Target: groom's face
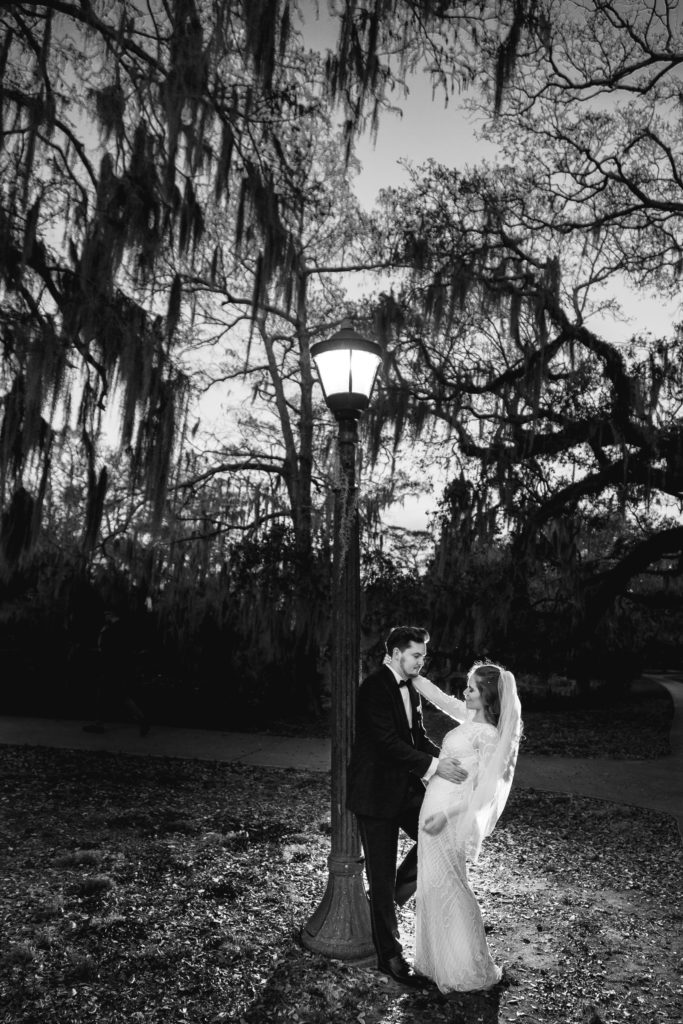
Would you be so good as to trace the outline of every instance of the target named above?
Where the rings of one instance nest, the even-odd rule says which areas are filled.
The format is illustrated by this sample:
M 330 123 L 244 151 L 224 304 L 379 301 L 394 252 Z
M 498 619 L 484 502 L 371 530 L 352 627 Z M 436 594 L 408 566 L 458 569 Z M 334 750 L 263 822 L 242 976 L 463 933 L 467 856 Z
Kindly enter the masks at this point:
M 416 678 L 420 673 L 425 661 L 426 655 L 426 643 L 411 642 L 409 646 L 403 651 L 398 653 L 398 663 L 397 668 L 404 678 Z

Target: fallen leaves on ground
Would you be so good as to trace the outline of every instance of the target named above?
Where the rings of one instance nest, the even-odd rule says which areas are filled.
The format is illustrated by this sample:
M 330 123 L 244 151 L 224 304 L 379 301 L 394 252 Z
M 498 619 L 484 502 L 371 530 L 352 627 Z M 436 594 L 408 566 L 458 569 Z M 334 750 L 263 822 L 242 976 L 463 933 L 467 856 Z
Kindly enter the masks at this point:
M 494 959 L 505 966 L 505 981 L 488 993 L 443 994 L 403 992 L 374 970 L 315 955 L 302 947 L 298 934 L 323 896 L 330 843 L 329 775 L 183 760 L 127 757 L 103 753 L 4 746 L 0 766 L 0 873 L 0 1004 L 3 1024 L 130 1024 L 286 1024 L 503 1024 L 673 1024 L 681 1019 L 681 843 L 673 819 L 653 812 L 576 797 L 516 790 L 470 878 L 482 906 Z M 409 956 L 414 948 L 414 902 L 401 911 L 401 932 Z

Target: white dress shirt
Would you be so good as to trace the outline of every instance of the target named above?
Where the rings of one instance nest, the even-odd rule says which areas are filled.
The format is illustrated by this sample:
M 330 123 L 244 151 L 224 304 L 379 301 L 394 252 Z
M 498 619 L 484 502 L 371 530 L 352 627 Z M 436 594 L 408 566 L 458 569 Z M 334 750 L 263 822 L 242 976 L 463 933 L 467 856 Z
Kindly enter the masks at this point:
M 408 686 L 399 685 L 404 681 L 392 666 L 386 666 L 391 670 L 399 686 L 409 726 L 412 730 L 413 720 L 412 709 L 412 705 Z M 433 757 L 432 762 L 421 780 L 426 784 L 435 772 L 438 766 L 438 758 Z
M 392 666 L 386 666 L 389 667 L 395 677 L 400 689 L 401 698 L 402 698 L 409 726 L 412 731 L 412 705 L 408 688 L 408 686 L 402 686 L 401 684 L 406 681 L 398 674 Z

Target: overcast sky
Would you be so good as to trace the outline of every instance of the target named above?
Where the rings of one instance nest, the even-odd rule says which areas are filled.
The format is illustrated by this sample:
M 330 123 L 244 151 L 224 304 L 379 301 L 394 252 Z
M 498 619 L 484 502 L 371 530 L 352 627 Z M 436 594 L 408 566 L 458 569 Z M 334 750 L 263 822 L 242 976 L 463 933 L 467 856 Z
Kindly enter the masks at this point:
M 409 96 L 396 95 L 394 102 L 403 109 L 403 116 L 389 113 L 382 116 L 376 143 L 367 135 L 359 140 L 356 151 L 363 167 L 356 184 L 356 191 L 363 204 L 370 208 L 381 187 L 405 184 L 408 179 L 399 161 L 406 159 L 417 165 L 431 157 L 447 166 L 463 168 L 485 158 L 495 161 L 496 147 L 477 138 L 475 126 L 469 121 L 461 106 L 468 93 L 452 97 L 446 107 L 441 89 L 434 96 L 428 75 L 417 74 L 411 77 Z M 681 318 L 679 302 L 663 303 L 661 295 L 651 296 L 628 289 L 619 295 L 626 321 L 632 332 L 651 330 L 655 334 L 668 334 L 673 319 Z M 330 17 L 326 0 L 301 0 L 300 6 L 304 19 L 303 31 L 305 43 L 312 48 L 323 51 L 335 48 L 338 31 L 338 20 Z M 608 341 L 617 342 L 630 335 L 623 323 L 612 319 L 600 323 L 599 331 Z

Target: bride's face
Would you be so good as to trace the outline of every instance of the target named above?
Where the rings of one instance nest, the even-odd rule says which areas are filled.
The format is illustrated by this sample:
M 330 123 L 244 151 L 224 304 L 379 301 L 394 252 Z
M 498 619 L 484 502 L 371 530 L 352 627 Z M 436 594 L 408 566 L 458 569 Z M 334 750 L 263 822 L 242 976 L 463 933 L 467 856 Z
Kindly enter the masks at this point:
M 476 677 L 471 677 L 464 692 L 464 698 L 467 708 L 475 711 L 483 707 L 482 698 L 477 684 Z

